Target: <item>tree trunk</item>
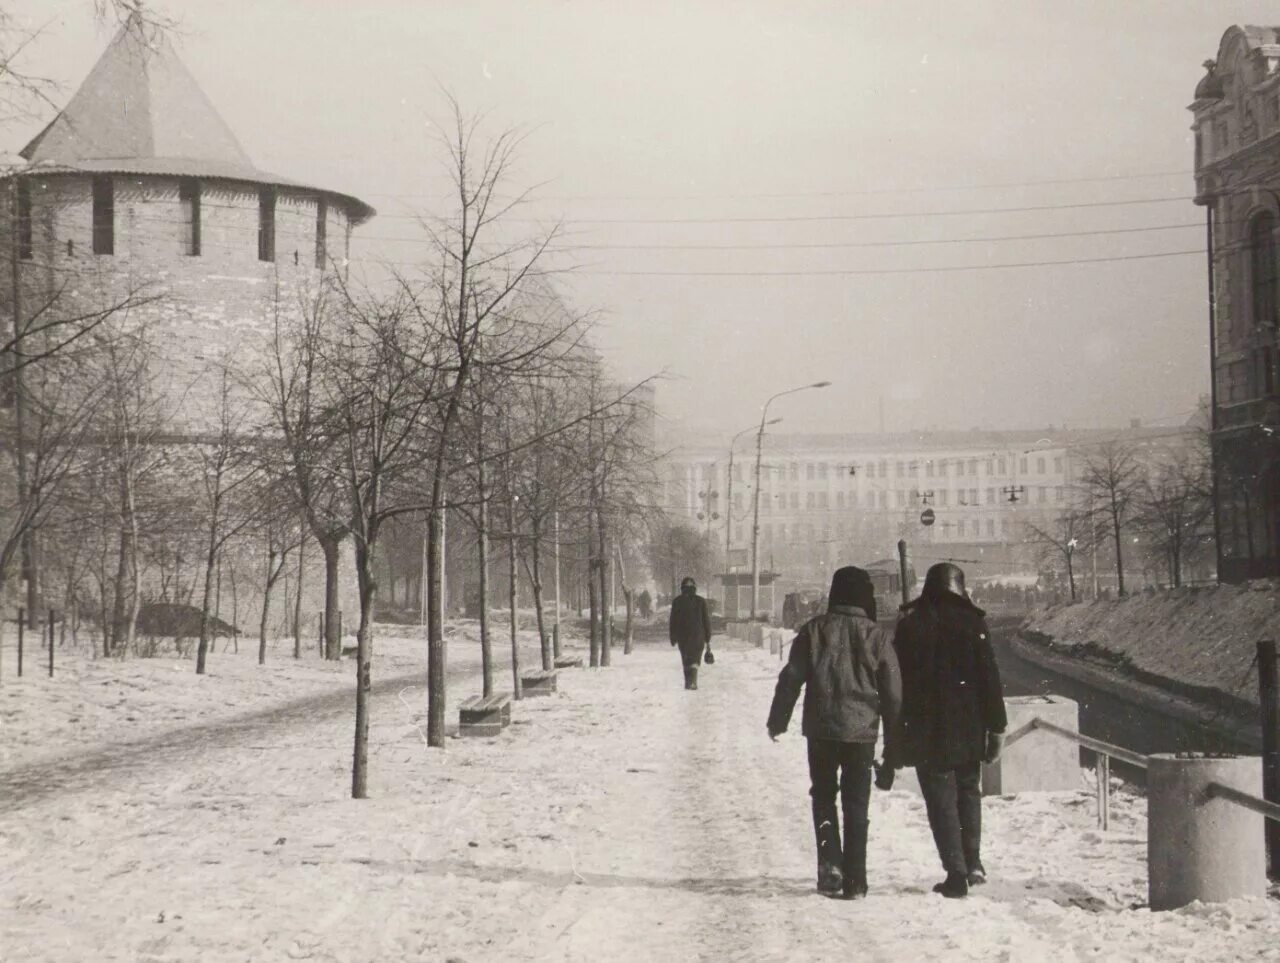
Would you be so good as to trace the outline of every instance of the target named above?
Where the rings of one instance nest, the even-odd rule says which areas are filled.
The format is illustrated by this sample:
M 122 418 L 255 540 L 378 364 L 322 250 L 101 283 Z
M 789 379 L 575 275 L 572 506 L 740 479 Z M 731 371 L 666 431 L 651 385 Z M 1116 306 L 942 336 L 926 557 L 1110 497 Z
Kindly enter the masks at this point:
M 482 692 L 484 697 L 492 696 L 494 690 L 492 644 L 489 628 L 488 594 L 489 590 L 489 526 L 487 497 L 485 492 L 483 462 L 478 465 L 479 478 L 478 489 L 479 498 L 477 551 L 478 555 L 478 614 L 482 667 Z
M 597 511 L 599 539 L 598 550 L 599 557 L 597 575 L 599 586 L 598 592 L 603 615 L 601 627 L 600 664 L 605 667 L 611 666 L 612 622 L 612 613 L 609 609 L 608 574 L 606 530 L 602 511 Z
M 624 584 L 623 591 L 626 613 L 624 647 L 624 655 L 630 655 L 633 650 L 633 638 L 634 616 L 633 600 L 634 594 L 633 590 Z
M 217 557 L 217 537 L 216 524 L 211 522 L 206 549 L 204 584 L 199 629 L 196 668 L 196 674 L 205 674 L 207 656 L 210 645 L 210 607 L 212 603 L 214 591 L 214 574 Z
M 363 539 L 356 539 L 355 551 L 360 610 L 357 634 L 357 677 L 355 726 L 352 777 L 352 799 L 367 799 L 369 708 L 371 692 L 371 659 L 372 655 L 371 612 L 375 587 L 371 570 L 372 546 Z
M 318 539 L 323 553 L 325 565 L 325 592 L 324 609 L 325 655 L 326 660 L 338 661 L 341 656 L 341 649 L 338 589 L 340 559 L 339 554 L 340 540 L 331 534 Z
M 298 558 L 298 566 L 296 580 L 296 592 L 294 604 L 293 623 L 294 647 L 294 659 L 300 659 L 302 650 L 302 597 L 304 581 L 305 554 L 307 530 L 305 524 L 300 529 L 299 535 Z
M 597 596 L 598 586 L 595 569 L 596 563 L 592 558 L 588 564 L 589 630 L 589 663 L 591 667 L 600 667 L 600 624 L 599 620 L 600 612 Z
M 1071 553 L 1067 553 L 1066 560 L 1069 583 L 1070 597 L 1072 602 L 1076 602 L 1076 592 Z
M 446 654 L 443 633 L 443 614 L 441 610 L 442 568 L 440 555 L 442 528 L 443 502 L 442 482 L 438 473 L 433 483 L 432 507 L 427 516 L 427 596 L 428 674 L 428 722 L 427 741 L 429 747 L 443 747 L 445 735 L 446 688 L 445 682 Z
M 236 568 L 233 563 L 229 569 L 231 587 L 232 603 L 232 624 L 231 640 L 236 654 L 238 654 L 238 592 L 236 574 Z
M 267 635 L 271 596 L 274 586 L 284 571 L 287 561 L 287 552 L 281 554 L 269 549 L 267 567 L 267 576 L 264 588 L 259 637 L 259 664 L 264 666 L 266 658 Z M 279 554 L 279 563 L 275 563 L 276 554 Z M 284 605 L 288 605 L 287 591 Z
M 513 678 L 513 694 L 515 699 L 522 699 L 518 637 L 518 580 L 515 527 L 516 519 L 514 498 L 508 500 L 508 573 L 510 581 L 510 589 L 509 593 L 511 626 L 511 658 Z
M 129 542 L 126 522 L 122 516 L 118 552 L 117 568 L 113 584 L 112 601 L 112 612 L 109 626 L 104 622 L 103 630 L 104 656 L 112 654 L 118 649 L 125 635 L 124 623 L 126 616 L 125 610 L 127 593 L 126 587 L 129 565 L 128 558 Z
M 540 539 L 540 526 L 536 513 L 532 521 L 531 562 L 531 586 L 540 646 L 542 669 L 548 671 L 554 668 L 553 640 L 546 631 L 541 576 Z
M 1117 574 L 1117 584 L 1118 596 L 1123 597 L 1125 594 L 1123 568 L 1122 547 L 1122 538 L 1120 525 L 1120 521 L 1118 513 L 1113 512 L 1113 532 L 1116 550 Z

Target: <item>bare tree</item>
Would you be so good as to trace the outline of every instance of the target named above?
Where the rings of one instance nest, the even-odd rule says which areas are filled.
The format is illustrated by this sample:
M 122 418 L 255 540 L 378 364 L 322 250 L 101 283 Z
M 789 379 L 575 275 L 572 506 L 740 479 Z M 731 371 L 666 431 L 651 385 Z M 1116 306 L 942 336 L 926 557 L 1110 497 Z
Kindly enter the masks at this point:
M 1163 558 L 1171 586 L 1182 586 L 1185 563 L 1206 544 L 1212 508 L 1208 447 L 1194 444 L 1171 449 L 1161 461 L 1149 471 L 1137 493 L 1134 527 L 1155 552 Z
M 1123 535 L 1130 518 L 1136 497 L 1143 483 L 1143 468 L 1136 458 L 1132 448 L 1119 440 L 1113 440 L 1103 444 L 1094 452 L 1086 456 L 1079 482 L 1080 488 L 1093 504 L 1100 519 L 1104 519 L 1115 548 L 1118 595 L 1125 595 L 1123 556 Z
M 300 296 L 297 312 L 285 311 L 277 283 L 272 302 L 272 337 L 266 353 L 266 369 L 258 381 L 261 399 L 267 407 L 270 433 L 280 440 L 288 467 L 287 475 L 301 513 L 322 554 L 325 567 L 324 611 L 325 657 L 333 661 L 341 657 L 338 619 L 340 547 L 350 533 L 348 514 L 349 502 L 341 477 L 342 455 L 339 433 L 328 405 L 330 368 L 326 367 L 326 332 L 333 320 L 335 302 L 341 299 L 332 284 L 326 283 Z
M 555 228 L 532 239 L 503 241 L 503 219 L 526 199 L 527 191 L 510 198 L 504 196 L 522 139 L 517 131 L 505 130 L 480 147 L 480 122 L 466 117 L 455 99 L 449 97 L 453 117 L 441 138 L 454 191 L 454 208 L 450 214 L 425 222 L 437 261 L 422 285 L 401 277 L 401 286 L 421 320 L 442 334 L 438 365 L 448 376 L 448 383 L 437 403 L 435 438 L 428 465 L 428 576 L 427 580 L 428 644 L 428 745 L 439 747 L 445 743 L 445 654 L 441 600 L 440 552 L 446 481 L 456 456 L 453 436 L 483 336 L 523 283 L 542 273 L 541 261 L 558 232 Z
M 1041 564 L 1061 559 L 1065 567 L 1071 600 L 1075 601 L 1077 597 L 1073 559 L 1077 551 L 1086 551 L 1093 547 L 1096 530 L 1088 513 L 1072 508 L 1062 513 L 1046 528 L 1031 522 L 1023 523 L 1028 541 L 1040 547 L 1039 558 Z
M 215 570 L 225 544 L 255 522 L 260 506 L 252 487 L 261 472 L 261 463 L 245 437 L 246 413 L 234 397 L 229 369 L 225 359 L 218 367 L 218 421 L 215 435 L 197 446 L 204 503 L 206 545 L 196 673 L 204 675 L 210 640 L 209 634 Z M 247 491 L 249 497 L 237 498 Z

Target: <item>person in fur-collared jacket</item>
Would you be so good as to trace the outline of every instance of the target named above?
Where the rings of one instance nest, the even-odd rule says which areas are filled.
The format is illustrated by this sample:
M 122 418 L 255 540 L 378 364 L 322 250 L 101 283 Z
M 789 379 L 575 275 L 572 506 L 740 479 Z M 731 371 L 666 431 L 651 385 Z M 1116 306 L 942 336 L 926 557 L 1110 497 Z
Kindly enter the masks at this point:
M 972 603 L 965 590 L 963 570 L 951 563 L 939 563 L 929 568 L 921 596 L 907 605 L 895 631 L 894 645 L 903 679 L 903 701 L 899 730 L 886 752 L 886 763 L 896 767 L 915 766 L 935 843 L 947 877 L 933 889 L 947 897 L 965 897 L 970 886 L 986 882 L 980 855 L 981 827 L 981 764 L 995 762 L 1001 752 L 1007 721 L 1001 681 L 983 611 Z

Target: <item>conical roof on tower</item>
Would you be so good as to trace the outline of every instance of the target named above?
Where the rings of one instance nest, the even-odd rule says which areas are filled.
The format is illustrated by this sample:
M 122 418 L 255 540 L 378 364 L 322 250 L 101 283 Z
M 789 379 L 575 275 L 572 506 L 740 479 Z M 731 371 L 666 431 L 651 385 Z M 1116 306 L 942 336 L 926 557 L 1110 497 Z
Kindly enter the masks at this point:
M 149 29 L 136 13 L 126 21 L 64 109 L 19 154 L 33 167 L 97 173 L 152 174 L 231 179 L 318 191 L 346 200 L 352 221 L 364 221 L 375 213 L 371 207 L 353 196 L 302 184 L 256 168 L 230 129 L 162 33 Z

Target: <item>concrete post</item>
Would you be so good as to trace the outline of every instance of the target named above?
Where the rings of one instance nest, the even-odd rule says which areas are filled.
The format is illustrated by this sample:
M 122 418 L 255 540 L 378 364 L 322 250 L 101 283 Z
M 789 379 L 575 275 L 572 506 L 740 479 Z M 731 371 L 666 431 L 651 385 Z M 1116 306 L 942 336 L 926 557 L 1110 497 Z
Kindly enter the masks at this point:
M 1077 744 L 1061 736 L 1042 730 L 1025 728 L 1037 717 L 1074 733 L 1079 731 L 1077 702 L 1062 696 L 1010 696 L 1005 701 L 1010 741 L 996 764 L 983 766 L 982 783 L 983 795 L 1005 795 L 1031 791 L 1078 790 L 1081 786 L 1079 748 Z
M 1160 754 L 1151 756 L 1147 777 L 1149 904 L 1152 911 L 1175 909 L 1193 901 L 1220 902 L 1240 897 L 1264 897 L 1266 893 L 1265 854 L 1263 844 L 1263 817 L 1228 800 L 1210 797 L 1206 787 L 1213 782 L 1259 797 L 1262 790 L 1262 767 L 1258 757 L 1209 757 L 1190 754 Z
M 763 647 L 764 641 L 764 633 L 762 625 L 757 622 L 752 622 L 748 628 L 748 641 L 757 647 Z

